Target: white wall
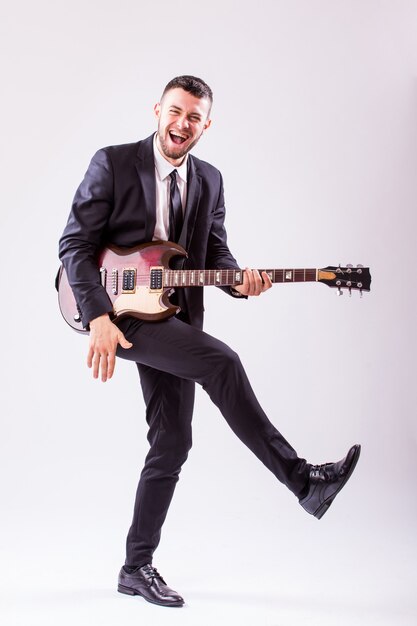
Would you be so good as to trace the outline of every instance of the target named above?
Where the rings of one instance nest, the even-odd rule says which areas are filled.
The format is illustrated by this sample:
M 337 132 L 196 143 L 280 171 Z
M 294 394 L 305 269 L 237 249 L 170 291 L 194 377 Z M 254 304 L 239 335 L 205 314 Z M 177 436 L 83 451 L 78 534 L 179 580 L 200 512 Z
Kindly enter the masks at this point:
M 353 442 L 363 443 L 363 455 L 351 482 L 321 523 L 305 515 L 294 500 L 235 439 L 202 391 L 197 395 L 193 448 L 166 524 L 156 563 L 178 574 L 192 568 L 193 576 L 183 574 L 185 589 L 197 589 L 199 577 L 213 573 L 208 586 L 253 586 L 254 568 L 269 572 L 287 599 L 322 587 L 312 573 L 325 573 L 333 600 L 349 593 L 363 610 L 365 596 L 397 625 L 413 613 L 412 573 L 416 555 L 416 394 L 415 371 L 416 331 L 416 205 L 417 2 L 409 0 L 318 0 L 196 3 L 188 0 L 173 2 L 18 0 L 0 11 L 2 86 L 1 140 L 3 273 L 2 322 L 3 363 L 0 453 L 3 532 L 1 538 L 6 587 L 14 594 L 22 564 L 30 565 L 40 589 L 47 589 L 51 571 L 60 571 L 58 585 L 100 576 L 108 585 L 122 562 L 138 473 L 147 449 L 142 400 L 134 366 L 119 361 L 114 379 L 106 385 L 93 381 L 85 365 L 87 340 L 71 332 L 60 318 L 52 282 L 57 268 L 57 241 L 63 229 L 74 193 L 97 147 L 138 140 L 155 130 L 152 108 L 169 79 L 185 72 L 203 77 L 214 90 L 213 125 L 194 153 L 222 169 L 225 181 L 230 246 L 242 265 L 312 267 L 348 263 L 370 265 L 373 279 L 371 294 L 338 297 L 321 285 L 277 286 L 267 294 L 246 304 L 233 301 L 214 289 L 206 293 L 206 330 L 229 342 L 241 355 L 260 400 L 274 422 L 300 452 L 314 463 L 338 459 Z M 10 609 L 16 623 L 29 623 Z

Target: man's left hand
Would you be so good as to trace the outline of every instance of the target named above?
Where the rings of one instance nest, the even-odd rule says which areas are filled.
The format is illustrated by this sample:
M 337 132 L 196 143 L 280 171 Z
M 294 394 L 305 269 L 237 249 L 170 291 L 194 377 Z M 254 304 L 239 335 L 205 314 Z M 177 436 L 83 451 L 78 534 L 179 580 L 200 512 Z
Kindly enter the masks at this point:
M 242 284 L 234 287 L 235 290 L 245 296 L 258 296 L 273 286 L 270 278 L 266 272 L 262 272 L 262 278 L 257 269 L 253 270 L 245 267 L 244 274 L 244 279 Z

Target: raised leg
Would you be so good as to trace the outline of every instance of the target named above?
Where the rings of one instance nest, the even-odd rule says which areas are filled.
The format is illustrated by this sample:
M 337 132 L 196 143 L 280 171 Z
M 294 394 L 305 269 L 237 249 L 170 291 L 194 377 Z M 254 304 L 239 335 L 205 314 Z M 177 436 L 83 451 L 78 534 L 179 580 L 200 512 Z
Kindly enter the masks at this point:
M 138 566 L 152 562 L 152 555 L 159 542 L 161 530 L 173 494 L 180 470 L 191 446 L 191 423 L 194 395 L 194 381 L 202 385 L 239 439 L 253 452 L 270 471 L 298 497 L 306 490 L 310 466 L 296 452 L 265 415 L 255 396 L 238 355 L 221 341 L 175 318 L 159 323 L 142 322 L 133 318 L 128 318 L 120 323 L 121 330 L 134 347 L 128 349 L 118 348 L 118 356 L 134 361 L 138 364 L 147 410 L 150 448 L 138 486 L 133 519 L 127 541 L 127 566 Z

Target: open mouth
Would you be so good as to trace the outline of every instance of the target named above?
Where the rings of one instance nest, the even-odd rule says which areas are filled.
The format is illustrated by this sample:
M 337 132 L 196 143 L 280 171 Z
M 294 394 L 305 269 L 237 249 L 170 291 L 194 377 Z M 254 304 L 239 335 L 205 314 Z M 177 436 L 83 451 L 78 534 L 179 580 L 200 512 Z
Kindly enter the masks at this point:
M 177 145 L 180 145 L 184 143 L 188 138 L 188 137 L 179 133 L 175 133 L 171 131 L 169 131 L 169 134 L 171 141 Z

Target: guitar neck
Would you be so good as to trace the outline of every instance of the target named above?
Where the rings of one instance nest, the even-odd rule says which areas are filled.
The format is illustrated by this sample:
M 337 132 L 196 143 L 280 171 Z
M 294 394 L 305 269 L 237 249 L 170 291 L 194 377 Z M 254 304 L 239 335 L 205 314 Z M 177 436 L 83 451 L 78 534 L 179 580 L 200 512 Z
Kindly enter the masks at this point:
M 239 269 L 221 269 L 199 270 L 179 270 L 163 269 L 163 281 L 164 287 L 181 287 L 204 286 L 235 286 L 243 283 L 243 270 Z M 273 283 L 313 282 L 318 280 L 318 269 L 286 269 L 258 269 L 259 273 L 266 271 Z

